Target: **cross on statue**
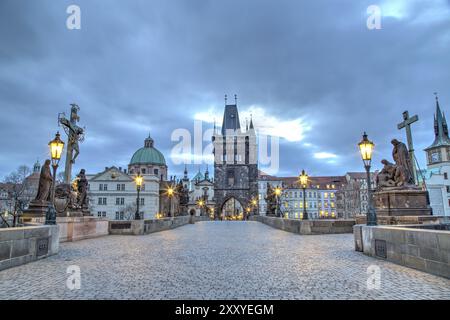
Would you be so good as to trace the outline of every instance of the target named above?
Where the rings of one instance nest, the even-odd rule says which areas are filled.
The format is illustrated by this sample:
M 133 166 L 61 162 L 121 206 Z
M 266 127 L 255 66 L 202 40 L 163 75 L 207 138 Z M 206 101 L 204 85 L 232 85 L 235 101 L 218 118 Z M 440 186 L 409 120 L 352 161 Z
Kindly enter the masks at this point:
M 71 113 L 69 119 L 65 118 L 64 114 L 59 114 L 58 119 L 58 123 L 63 126 L 64 130 L 68 136 L 67 143 L 64 182 L 71 184 L 71 179 L 72 165 L 74 164 L 77 157 L 79 153 L 79 142 L 82 142 L 84 139 L 84 129 L 78 126 L 77 123 L 80 119 L 78 115 L 79 106 L 75 104 L 71 104 Z
M 400 130 L 404 128 L 405 128 L 408 147 L 411 164 L 412 164 L 413 172 L 414 183 L 417 184 L 418 182 L 416 166 L 416 162 L 415 160 L 413 143 L 411 129 L 411 124 L 419 120 L 418 116 L 416 115 L 409 117 L 409 113 L 408 111 L 404 111 L 403 113 L 403 117 L 404 121 L 398 124 L 398 129 Z

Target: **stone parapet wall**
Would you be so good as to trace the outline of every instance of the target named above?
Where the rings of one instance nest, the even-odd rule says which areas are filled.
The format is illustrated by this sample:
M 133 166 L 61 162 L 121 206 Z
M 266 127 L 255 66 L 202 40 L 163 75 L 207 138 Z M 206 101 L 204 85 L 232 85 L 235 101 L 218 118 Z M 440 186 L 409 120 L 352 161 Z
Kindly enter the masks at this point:
M 57 217 L 56 222 L 60 227 L 59 237 L 61 242 L 69 242 L 76 241 L 98 237 L 107 235 L 109 234 L 108 225 L 109 227 L 108 220 L 89 216 L 82 217 Z
M 21 265 L 33 261 L 47 257 L 58 253 L 59 247 L 59 226 L 55 225 L 43 225 L 41 226 L 32 226 L 0 229 L 0 270 Z
M 353 227 L 355 224 L 355 220 L 351 219 L 326 219 L 310 220 L 288 219 L 274 217 L 260 216 L 249 216 L 249 220 L 260 222 L 275 228 L 294 233 L 305 235 L 332 234 L 349 233 L 353 233 Z
M 450 279 L 450 231 L 440 230 L 436 225 L 404 226 L 378 226 L 354 225 L 355 250 L 362 252 L 367 255 L 399 264 L 433 274 L 445 277 Z
M 189 223 L 189 216 L 180 216 L 172 219 L 171 218 L 157 219 L 141 220 L 119 221 L 109 221 L 109 234 L 116 235 L 139 235 L 148 234 L 165 230 L 173 229 L 187 224 Z
M 416 215 L 414 216 L 383 216 L 377 215 L 377 223 L 380 225 L 405 225 L 409 224 L 413 225 L 418 224 L 429 224 L 436 223 L 438 224 L 446 221 L 450 221 L 449 217 L 439 216 L 433 216 L 429 215 L 421 216 Z M 366 224 L 367 219 L 365 215 L 359 215 L 355 217 L 356 221 L 356 224 Z

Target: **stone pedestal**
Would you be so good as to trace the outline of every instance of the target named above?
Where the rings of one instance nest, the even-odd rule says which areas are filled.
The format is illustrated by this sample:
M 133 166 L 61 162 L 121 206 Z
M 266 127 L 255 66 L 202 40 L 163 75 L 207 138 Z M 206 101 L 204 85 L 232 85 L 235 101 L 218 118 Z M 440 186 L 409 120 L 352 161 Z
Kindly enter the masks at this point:
M 431 210 L 428 199 L 428 192 L 420 190 L 408 190 L 393 190 L 379 191 L 374 193 L 374 204 L 377 216 L 427 216 L 431 215 Z
M 29 220 L 31 221 L 32 219 L 37 218 L 45 218 L 48 207 L 49 202 L 45 201 L 38 201 L 32 200 L 34 201 L 31 201 L 27 210 L 25 210 L 22 216 L 22 219 Z

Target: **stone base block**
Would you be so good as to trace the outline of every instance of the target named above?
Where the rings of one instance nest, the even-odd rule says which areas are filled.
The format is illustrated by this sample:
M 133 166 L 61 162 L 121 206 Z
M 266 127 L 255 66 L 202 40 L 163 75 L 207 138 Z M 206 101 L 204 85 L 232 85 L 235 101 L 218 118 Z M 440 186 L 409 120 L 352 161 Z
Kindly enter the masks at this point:
M 109 234 L 108 227 L 108 220 L 104 219 L 97 218 L 91 217 L 57 217 L 56 222 L 60 227 L 60 235 L 59 233 L 60 242 L 73 241 L 77 241 L 92 238 L 108 235 Z
M 387 191 L 374 192 L 374 204 L 378 216 L 422 216 L 431 215 L 431 210 L 429 206 L 428 195 L 428 191 L 416 190 L 391 190 Z
M 34 218 L 44 217 L 45 218 L 46 213 L 48 209 L 48 205 L 49 203 L 47 201 L 43 202 L 32 200 L 34 201 L 31 201 L 27 210 L 25 210 L 22 216 L 22 219 L 28 220 L 32 220 Z

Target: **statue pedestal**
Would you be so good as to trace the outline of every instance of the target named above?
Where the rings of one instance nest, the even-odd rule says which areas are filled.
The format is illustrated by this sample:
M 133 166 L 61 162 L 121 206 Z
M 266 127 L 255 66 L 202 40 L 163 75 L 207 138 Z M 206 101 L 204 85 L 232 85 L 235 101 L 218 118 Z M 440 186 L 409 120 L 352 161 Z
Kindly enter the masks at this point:
M 30 220 L 34 218 L 44 218 L 45 222 L 45 218 L 48 207 L 49 202 L 45 201 L 36 201 L 34 200 L 30 202 L 28 209 L 26 209 L 22 215 L 22 219 Z
M 373 196 L 375 209 L 378 216 L 427 216 L 431 215 L 431 209 L 429 205 L 427 191 L 410 189 L 403 190 L 386 190 L 375 192 Z

